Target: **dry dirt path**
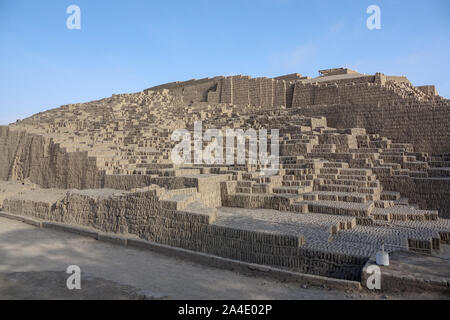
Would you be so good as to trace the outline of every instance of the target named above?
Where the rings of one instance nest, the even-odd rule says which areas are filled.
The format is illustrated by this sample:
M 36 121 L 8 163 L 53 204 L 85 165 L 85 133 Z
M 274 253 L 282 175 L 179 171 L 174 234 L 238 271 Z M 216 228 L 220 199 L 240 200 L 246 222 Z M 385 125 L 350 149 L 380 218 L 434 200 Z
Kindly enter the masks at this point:
M 172 299 L 334 299 L 374 299 L 387 298 L 380 294 L 354 292 L 350 293 L 311 287 L 303 288 L 300 284 L 284 283 L 213 268 L 148 251 L 118 246 L 75 235 L 57 231 L 36 228 L 20 222 L 0 218 L 0 299 L 134 299 L 142 297 L 141 291 L 150 292 L 150 296 L 165 297 Z M 78 265 L 82 272 L 82 290 L 73 292 L 66 289 L 66 280 L 68 276 L 64 272 L 69 265 Z M 435 298 L 424 293 L 407 298 Z

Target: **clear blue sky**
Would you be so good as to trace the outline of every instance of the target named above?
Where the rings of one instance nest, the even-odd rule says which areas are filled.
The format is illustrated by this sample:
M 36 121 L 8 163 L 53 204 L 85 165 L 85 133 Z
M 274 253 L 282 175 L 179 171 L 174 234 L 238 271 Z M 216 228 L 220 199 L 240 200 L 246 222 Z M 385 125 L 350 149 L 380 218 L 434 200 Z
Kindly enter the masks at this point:
M 0 0 L 0 124 L 5 124 L 47 109 L 70 103 L 84 102 L 109 96 L 114 93 L 136 92 L 161 83 L 220 75 L 243 74 L 254 76 L 273 76 L 295 72 L 315 77 L 319 69 L 346 66 L 364 73 L 382 72 L 386 74 L 405 75 L 416 85 L 435 84 L 442 96 L 450 97 L 450 0 L 411 1 L 391 0 L 386 1 L 376 0 L 305 1 L 295 0 L 190 0 L 170 1 L 135 0 L 121 1 L 86 0 Z M 368 30 L 366 26 L 366 9 L 371 3 L 381 7 L 382 30 Z M 81 7 L 81 30 L 66 29 L 67 8 L 71 3 Z

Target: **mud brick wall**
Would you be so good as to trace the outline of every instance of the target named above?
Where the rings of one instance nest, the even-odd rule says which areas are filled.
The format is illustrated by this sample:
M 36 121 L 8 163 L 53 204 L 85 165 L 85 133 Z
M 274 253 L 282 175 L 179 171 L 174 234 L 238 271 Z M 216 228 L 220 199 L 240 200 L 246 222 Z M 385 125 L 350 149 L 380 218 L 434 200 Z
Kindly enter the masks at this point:
M 213 89 L 216 88 L 216 81 L 212 80 L 209 80 L 204 82 L 193 85 L 187 86 L 182 89 L 180 93 L 183 97 L 183 102 L 186 103 L 199 102 L 203 102 L 207 101 L 208 96 L 208 92 Z
M 46 219 L 55 221 L 59 220 L 53 220 L 54 217 L 51 216 L 52 209 L 54 208 L 54 203 L 43 201 L 34 201 L 22 199 L 10 199 L 6 198 L 2 205 L 2 210 L 9 212 L 37 218 L 42 219 Z
M 233 93 L 232 101 L 234 104 L 241 105 L 248 105 L 249 103 L 249 87 L 250 77 L 249 77 L 235 76 L 237 77 L 233 77 L 232 83 L 233 87 L 232 93 Z
M 324 252 L 317 250 L 306 249 L 301 247 L 301 239 L 296 237 L 262 233 L 253 231 L 236 229 L 213 225 L 208 225 L 207 230 L 206 237 L 202 237 L 201 241 L 202 245 L 198 245 L 198 251 L 217 255 L 228 258 L 259 264 L 276 266 L 293 270 L 298 272 L 351 280 L 359 280 L 362 267 L 368 258 Z M 206 247 L 202 244 L 206 242 Z
M 403 83 L 410 84 L 410 81 L 404 76 L 383 76 L 385 77 L 387 81 L 394 81 Z
M 254 78 L 238 75 L 238 76 L 207 78 L 199 80 L 191 80 L 183 82 L 174 82 L 144 90 L 145 92 L 155 90 L 161 90 L 165 89 L 170 90 L 171 94 L 182 97 L 185 103 L 198 102 L 223 103 L 230 103 L 238 105 L 251 105 L 267 107 L 285 106 L 289 107 L 292 105 L 292 101 L 294 94 L 294 87 L 295 81 L 278 80 L 270 78 Z
M 146 228 L 149 224 L 154 223 L 156 218 L 164 218 L 164 214 L 180 215 L 183 213 L 164 211 L 162 205 L 161 198 L 165 193 L 164 189 L 146 188 L 138 192 L 130 193 L 124 193 L 112 196 L 102 196 L 101 192 L 97 195 L 91 191 L 87 193 L 82 191 L 76 191 L 68 192 L 65 197 L 50 206 L 43 204 L 38 201 L 28 201 L 27 207 L 35 206 L 37 208 L 48 208 L 48 211 L 43 210 L 32 210 L 22 211 L 22 200 L 12 199 L 6 199 L 4 203 L 4 210 L 13 213 L 24 214 L 47 220 L 90 227 L 106 232 L 137 235 L 145 238 L 149 236 L 146 232 Z M 191 217 L 192 222 L 203 221 L 204 216 Z M 184 219 L 190 219 L 185 216 Z
M 273 78 L 276 80 L 296 81 L 299 80 L 305 79 L 309 78 L 298 73 L 291 73 L 293 74 L 289 74 Z
M 215 211 L 208 214 L 174 210 L 165 208 L 163 202 L 166 190 L 149 187 L 135 192 L 109 196 L 96 195 L 94 189 L 92 194 L 81 191 L 68 192 L 65 197 L 52 204 L 30 201 L 25 206 L 19 199 L 5 199 L 4 210 L 13 213 L 27 215 L 47 220 L 90 227 L 106 232 L 136 235 L 143 239 L 238 260 L 254 263 L 281 267 L 306 273 L 352 280 L 359 280 L 362 268 L 368 258 L 325 252 L 303 248 L 304 238 L 300 237 L 226 227 L 214 224 Z
M 374 83 L 378 83 L 379 79 L 377 79 L 377 76 L 369 75 L 368 76 L 364 76 L 355 78 L 350 78 L 337 80 L 336 82 L 338 85 L 349 84 L 359 84 Z
M 230 194 L 222 198 L 222 202 L 224 206 L 228 207 L 249 208 L 247 209 L 262 208 L 274 208 L 273 199 L 276 198 L 272 195 L 258 194 Z
M 13 159 L 13 155 L 17 147 L 17 143 L 13 145 L 9 145 L 11 141 L 18 140 L 18 137 L 11 137 L 9 133 L 9 128 L 6 126 L 0 126 L 0 180 L 8 180 L 10 172 Z
M 41 136 L 27 133 L 23 131 L 19 131 L 11 130 L 7 127 L 0 127 L 0 180 L 13 180 L 28 179 L 44 188 L 60 188 L 67 189 L 74 188 L 81 189 L 102 187 L 103 179 L 105 174 L 97 169 L 95 158 L 88 157 L 87 152 L 73 152 L 69 153 L 51 140 L 45 138 Z
M 261 89 L 261 105 L 264 107 L 273 107 L 274 97 L 274 79 L 262 78 L 258 81 L 260 81 Z
M 309 143 L 298 143 L 296 144 L 286 144 L 280 145 L 280 155 L 283 156 L 297 155 L 306 154 L 311 152 L 313 147 L 313 144 Z
M 267 107 L 282 106 L 286 106 L 291 104 L 293 92 L 293 82 L 268 78 L 251 78 L 247 76 L 232 76 L 218 80 L 216 89 L 207 93 L 208 98 L 208 102 L 217 103 L 232 103 L 238 105 L 251 105 Z
M 340 94 L 339 89 L 337 84 L 325 84 L 323 85 L 319 85 L 314 87 L 314 104 L 335 104 L 340 103 Z
M 338 101 L 340 96 L 353 96 L 358 95 L 362 96 L 363 91 L 366 93 L 371 90 L 373 94 L 377 93 L 373 88 L 381 87 L 381 80 L 376 81 L 376 76 L 366 76 L 368 77 L 363 77 L 335 80 L 329 83 L 313 82 L 303 83 L 305 82 L 295 82 L 294 87 L 294 92 L 295 102 L 293 102 L 292 106 L 302 106 L 316 104 L 322 104 L 339 103 L 331 101 Z
M 292 102 L 291 106 L 305 106 L 314 105 L 314 95 L 315 87 L 311 85 L 307 84 L 300 83 L 296 83 L 294 86 L 293 91 L 293 95 Z
M 136 188 L 140 188 L 154 184 L 165 188 L 170 190 L 175 189 L 190 187 L 193 185 L 188 185 L 186 180 L 182 177 L 154 177 L 150 175 L 106 175 L 105 178 L 103 188 L 122 190 L 131 190 Z
M 204 85 L 202 84 L 217 82 L 218 80 L 224 78 L 220 76 L 219 77 L 209 78 L 197 79 L 193 79 L 185 81 L 178 81 L 166 83 L 161 85 L 150 88 L 144 90 L 144 92 L 149 91 L 163 90 L 164 89 L 171 90 L 175 90 L 174 91 L 182 89 L 185 87 L 189 86 Z
M 285 81 L 275 81 L 274 84 L 274 94 L 273 105 L 276 106 L 287 106 L 287 102 L 286 91 L 287 86 Z
M 433 210 L 438 210 L 440 218 L 450 218 L 450 179 L 440 178 L 422 178 L 400 177 L 379 177 L 384 190 L 401 192 L 402 196 L 408 198 L 410 203 L 419 205 L 420 209 Z
M 261 105 L 262 100 L 261 93 L 261 85 L 260 81 L 257 80 L 259 79 L 250 79 L 248 89 L 249 87 L 249 103 L 252 105 L 258 106 Z
M 433 85 L 427 85 L 423 86 L 417 86 L 416 88 L 428 95 L 433 96 L 438 94 L 436 87 Z
M 346 134 L 342 134 L 338 135 L 334 134 L 324 134 L 320 136 L 319 141 L 320 144 L 334 144 L 336 147 L 336 152 L 345 152 L 349 149 L 355 149 L 358 147 L 356 135 Z
M 197 178 L 193 177 L 191 178 L 185 177 L 186 184 L 191 187 L 196 187 L 201 196 L 201 202 L 210 207 L 217 207 L 222 206 L 221 189 L 221 183 L 228 180 L 228 175 L 217 175 L 215 176 Z
M 172 190 L 186 188 L 196 188 L 200 195 L 201 202 L 211 207 L 218 207 L 222 205 L 221 196 L 220 182 L 224 181 L 228 179 L 228 175 L 221 175 L 206 177 L 202 177 L 198 178 L 194 177 L 154 177 L 147 175 L 106 175 L 103 188 L 121 190 L 130 190 L 145 187 L 151 185 L 157 185 L 168 190 Z
M 223 103 L 233 103 L 233 81 L 234 77 L 228 77 L 222 80 L 221 81 L 221 91 L 220 98 L 221 96 L 220 102 Z
M 215 87 L 219 80 L 224 77 L 217 77 L 213 78 L 194 79 L 190 80 L 181 82 L 175 82 L 169 83 L 154 87 L 144 90 L 144 92 L 161 90 L 165 89 L 170 90 L 173 94 L 183 96 L 184 102 L 189 103 L 192 101 L 196 102 L 207 101 L 207 97 L 208 91 Z
M 291 108 L 293 104 L 294 93 L 294 89 L 295 87 L 294 83 L 286 83 L 286 106 L 287 108 Z
M 220 103 L 221 99 L 221 95 L 223 82 L 221 81 L 217 81 L 217 82 L 207 93 L 207 100 L 205 101 L 212 103 L 216 103 L 214 104 Z
M 355 104 L 386 103 L 396 101 L 405 100 L 405 98 L 392 88 L 388 86 L 381 85 L 380 83 L 368 82 L 346 82 L 324 83 L 311 83 L 305 84 L 298 81 L 294 87 L 293 107 L 299 107 L 311 105 Z M 415 101 L 412 98 L 408 100 Z
M 450 152 L 450 127 L 449 123 L 450 115 L 450 108 L 449 104 L 442 103 L 436 104 L 427 103 L 421 104 L 417 103 L 407 104 L 374 104 L 352 105 L 348 104 L 342 105 L 317 106 L 299 107 L 298 112 L 306 116 L 326 116 L 329 126 L 339 128 L 359 127 L 364 128 L 370 133 L 376 133 L 387 137 L 395 142 L 412 143 L 417 151 L 438 154 Z
M 433 179 L 417 178 L 413 178 L 415 185 L 415 198 L 420 207 L 425 209 L 425 208 L 437 210 L 439 211 L 439 216 L 443 218 L 450 218 L 450 179 Z

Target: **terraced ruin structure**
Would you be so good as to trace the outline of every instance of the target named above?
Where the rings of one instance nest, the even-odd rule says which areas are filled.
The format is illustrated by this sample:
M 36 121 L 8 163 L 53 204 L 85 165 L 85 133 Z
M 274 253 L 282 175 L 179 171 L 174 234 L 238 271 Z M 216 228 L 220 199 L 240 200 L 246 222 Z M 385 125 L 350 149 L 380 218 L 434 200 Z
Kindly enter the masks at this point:
M 320 71 L 320 77 L 310 78 L 295 74 L 272 78 L 252 78 L 244 76 L 219 77 L 170 83 L 131 94 L 121 94 L 87 103 L 62 106 L 0 128 L 0 203 L 3 212 L 40 219 L 56 225 L 60 223 L 90 227 L 106 233 L 114 233 L 236 260 L 310 274 L 357 281 L 361 280 L 363 267 L 383 245 L 389 252 L 412 251 L 433 256 L 450 242 L 450 105 L 448 100 L 438 95 L 434 86 L 413 86 L 406 77 L 361 74 L 351 70 L 340 68 Z M 261 175 L 261 164 L 174 164 L 170 155 L 176 143 L 170 138 L 175 129 L 185 128 L 192 132 L 197 121 L 202 121 L 203 129 L 279 129 L 280 168 L 274 175 Z

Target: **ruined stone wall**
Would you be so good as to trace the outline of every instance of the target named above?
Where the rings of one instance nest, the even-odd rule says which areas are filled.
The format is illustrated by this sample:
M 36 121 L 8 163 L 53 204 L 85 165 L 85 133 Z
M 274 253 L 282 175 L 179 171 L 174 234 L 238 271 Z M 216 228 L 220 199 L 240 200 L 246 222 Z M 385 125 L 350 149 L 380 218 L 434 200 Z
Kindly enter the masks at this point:
M 285 81 L 275 81 L 274 86 L 274 90 L 273 105 L 276 106 L 286 106 L 288 105 L 287 100 L 287 96 L 286 94 L 288 85 L 287 85 Z
M 277 80 L 269 78 L 253 78 L 246 76 L 231 76 L 217 80 L 217 85 L 211 88 L 207 94 L 206 92 L 208 102 L 215 103 L 230 103 L 238 105 L 250 105 L 267 107 L 286 106 L 291 104 L 293 92 L 293 81 Z
M 357 77 L 329 80 L 331 81 L 301 82 L 294 82 L 294 89 L 292 107 L 304 106 L 316 104 L 328 104 L 341 103 L 341 100 L 345 101 L 352 97 L 364 98 L 365 94 L 369 94 L 369 96 L 375 96 L 378 94 L 385 94 L 385 92 L 374 91 L 374 87 L 380 87 L 382 80 L 374 76 L 360 76 L 362 77 Z
M 216 77 L 214 78 L 206 78 L 197 80 L 195 79 L 182 82 L 174 82 L 154 87 L 144 90 L 144 92 L 154 91 L 161 90 L 165 89 L 170 90 L 172 95 L 182 97 L 182 101 L 185 103 L 204 102 L 209 101 L 208 98 L 209 92 L 215 92 L 217 88 L 217 85 L 223 77 Z
M 439 217 L 444 218 L 450 218 L 450 196 L 449 198 L 450 190 L 450 179 L 428 178 L 395 177 L 380 177 L 380 181 L 382 184 L 384 189 L 387 190 L 401 192 L 402 196 L 408 198 L 410 203 L 418 205 L 421 209 L 434 210 L 439 210 Z
M 293 98 L 291 106 L 297 107 L 302 106 L 309 106 L 314 105 L 315 97 L 315 86 L 310 84 L 297 83 L 294 85 L 293 92 Z
M 289 81 L 284 78 L 252 78 L 248 76 L 236 76 L 209 78 L 170 83 L 149 89 L 154 90 L 169 89 L 172 94 L 182 97 L 185 103 L 200 102 L 221 103 L 229 103 L 239 105 L 251 105 L 267 107 L 275 107 L 280 106 L 295 107 L 311 105 L 332 104 L 342 104 L 346 103 L 357 104 L 382 103 L 408 99 L 409 98 L 385 83 L 403 83 L 410 86 L 410 82 L 405 77 L 385 76 L 381 74 L 347 78 L 339 78 L 332 80 L 311 82 L 307 80 L 303 82 L 299 79 Z M 424 93 L 431 92 L 429 88 L 417 89 Z M 412 96 L 410 100 L 415 100 Z
M 158 186 L 169 190 L 173 190 L 185 188 L 196 188 L 200 196 L 201 202 L 211 207 L 218 207 L 222 206 L 220 182 L 227 180 L 227 175 L 217 175 L 206 177 L 156 177 L 148 175 L 106 175 L 104 181 L 102 188 L 121 190 L 130 190 L 145 187 L 151 185 L 158 185 Z
M 9 132 L 9 128 L 6 126 L 0 126 L 0 180 L 4 180 L 4 181 L 8 180 L 13 160 L 13 155 L 17 148 L 18 143 L 11 144 L 14 140 L 18 140 L 18 137 L 14 138 L 10 136 Z
M 353 104 L 310 106 L 297 107 L 298 113 L 307 116 L 323 116 L 327 118 L 329 126 L 339 128 L 346 128 L 357 127 L 366 128 L 369 133 L 376 133 L 389 138 L 395 142 L 412 143 L 417 151 L 428 152 L 433 154 L 450 153 L 450 128 L 449 124 L 450 114 L 450 108 L 448 104 L 442 103 L 413 103 L 399 104 L 391 103 L 389 104 Z
M 388 103 L 395 101 L 402 101 L 409 100 L 414 101 L 413 97 L 407 99 L 390 87 L 376 83 L 367 82 L 361 83 L 350 82 L 344 83 L 306 83 L 296 82 L 294 89 L 294 93 L 292 107 L 299 107 L 313 105 L 353 104 L 365 104 Z
M 192 86 L 201 85 L 206 83 L 215 82 L 223 77 L 219 76 L 219 77 L 212 78 L 194 79 L 189 80 L 185 81 L 178 81 L 164 84 L 149 88 L 144 90 L 144 92 L 147 91 L 155 91 L 165 89 L 171 90 L 175 90 L 180 89 L 187 86 Z
M 438 95 L 438 93 L 436 87 L 433 85 L 426 85 L 422 86 L 417 86 L 416 88 L 421 91 L 425 93 L 425 94 L 430 96 L 434 96 Z
M 305 79 L 308 79 L 308 77 L 305 77 L 300 74 L 296 73 L 291 73 L 293 74 L 289 74 L 273 78 L 276 80 L 294 81 Z
M 210 103 L 214 103 L 216 104 L 220 103 L 221 99 L 221 96 L 223 81 L 217 81 L 213 87 L 207 92 L 206 97 L 206 101 Z
M 90 188 L 98 188 L 102 186 L 104 177 L 104 173 L 97 169 L 95 158 L 88 157 L 87 152 L 77 152 L 69 153 L 51 140 L 48 140 L 41 136 L 27 133 L 24 131 L 16 131 L 6 127 L 0 127 L 0 180 L 15 180 L 28 179 L 44 188 L 62 188 L 66 189 L 75 188 L 81 189 Z
M 233 83 L 234 77 L 226 77 L 226 78 L 220 81 L 222 85 L 221 86 L 220 101 L 218 102 L 223 103 L 233 103 L 233 90 L 234 86 Z
M 228 179 L 226 175 L 216 176 L 216 175 L 197 177 L 157 177 L 146 175 L 105 175 L 104 171 L 97 170 L 96 159 L 88 156 L 87 152 L 68 152 L 50 139 L 46 139 L 42 136 L 28 133 L 24 131 L 12 130 L 6 126 L 0 128 L 0 180 L 20 180 L 27 179 L 43 188 L 78 189 L 106 188 L 120 190 L 129 190 L 155 184 L 161 187 L 171 190 L 183 188 L 197 188 L 203 202 L 213 207 L 221 206 L 220 189 L 219 182 Z
M 242 261 L 285 268 L 299 272 L 352 280 L 360 280 L 361 269 L 368 258 L 302 248 L 303 237 L 269 233 L 226 227 L 215 224 L 215 212 L 192 212 L 188 210 L 175 210 L 164 202 L 165 193 L 164 189 L 153 189 L 151 187 L 131 193 L 109 196 L 96 195 L 97 190 L 67 192 L 65 197 L 52 204 L 35 201 L 26 201 L 19 199 L 6 199 L 3 208 L 7 212 L 27 215 L 46 220 L 90 227 L 106 232 L 136 235 L 143 239 L 159 243 Z M 189 188 L 178 192 L 190 192 Z
M 404 76 L 385 76 L 386 80 L 389 81 L 394 81 L 403 83 L 408 84 L 410 84 L 410 81 Z

